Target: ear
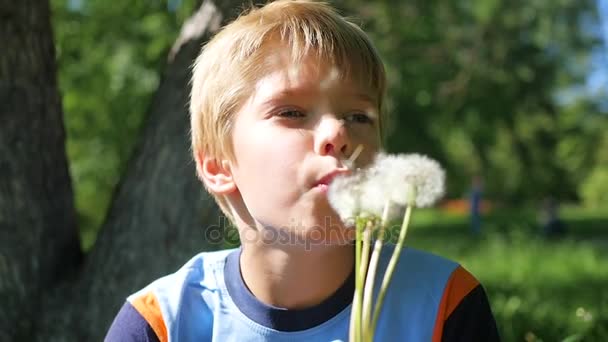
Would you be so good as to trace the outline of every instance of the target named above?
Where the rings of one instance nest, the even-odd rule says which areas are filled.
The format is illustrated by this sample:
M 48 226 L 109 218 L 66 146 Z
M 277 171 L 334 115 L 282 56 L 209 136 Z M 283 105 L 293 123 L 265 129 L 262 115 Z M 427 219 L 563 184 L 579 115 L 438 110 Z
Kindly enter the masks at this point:
M 196 154 L 196 162 L 197 174 L 199 178 L 206 186 L 209 190 L 218 195 L 226 195 L 237 190 L 230 168 L 230 163 L 225 160 L 219 160 L 215 158 L 212 158 L 200 152 Z

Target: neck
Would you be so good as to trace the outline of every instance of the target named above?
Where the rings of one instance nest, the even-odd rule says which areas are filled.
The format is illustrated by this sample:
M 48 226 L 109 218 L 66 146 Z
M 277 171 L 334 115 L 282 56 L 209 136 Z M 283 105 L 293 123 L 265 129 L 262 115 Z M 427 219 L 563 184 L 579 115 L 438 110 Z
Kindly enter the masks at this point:
M 288 309 L 302 309 L 318 305 L 333 294 L 346 281 L 354 266 L 354 254 L 352 245 L 326 246 L 305 250 L 301 247 L 286 247 L 251 243 L 243 245 L 240 263 L 242 276 L 246 285 L 256 298 L 265 304 Z

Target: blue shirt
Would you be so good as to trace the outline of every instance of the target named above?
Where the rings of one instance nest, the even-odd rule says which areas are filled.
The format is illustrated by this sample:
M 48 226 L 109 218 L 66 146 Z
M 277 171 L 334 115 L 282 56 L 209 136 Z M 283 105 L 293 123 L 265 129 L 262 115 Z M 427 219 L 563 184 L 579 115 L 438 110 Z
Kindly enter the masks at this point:
M 316 306 L 301 310 L 290 310 L 267 305 L 259 301 L 248 289 L 241 276 L 239 263 L 240 249 L 202 253 L 193 258 L 175 273 L 159 279 L 129 297 L 115 319 L 106 336 L 106 341 L 288 341 L 347 341 L 352 298 L 354 289 L 354 271 L 334 294 Z M 473 276 L 456 263 L 429 253 L 407 248 L 402 253 L 388 290 L 376 332 L 376 341 L 497 341 L 499 336 L 484 290 Z M 380 283 L 394 247 L 388 244 L 381 255 L 376 284 Z

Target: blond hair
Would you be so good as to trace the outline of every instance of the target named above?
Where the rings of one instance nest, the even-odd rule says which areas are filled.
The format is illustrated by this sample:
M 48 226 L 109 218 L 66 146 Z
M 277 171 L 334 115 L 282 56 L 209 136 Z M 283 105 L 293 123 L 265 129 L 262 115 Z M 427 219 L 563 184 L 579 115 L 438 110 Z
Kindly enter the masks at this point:
M 377 105 L 377 111 L 381 114 L 386 85 L 385 71 L 378 53 L 365 33 L 356 25 L 336 13 L 334 9 L 325 3 L 302 0 L 292 1 L 280 0 L 258 8 L 253 8 L 219 31 L 204 47 L 194 63 L 190 101 L 192 151 L 195 159 L 201 154 L 218 159 L 226 158 L 234 160 L 231 137 L 234 115 L 251 94 L 252 85 L 267 71 L 268 64 L 267 57 L 271 48 L 268 43 L 277 41 L 290 47 L 292 62 L 297 63 L 312 53 L 320 61 L 336 68 L 341 77 L 348 78 L 359 84 L 372 95 Z M 231 211 L 225 198 L 212 193 L 221 209 L 228 218 L 232 219 Z

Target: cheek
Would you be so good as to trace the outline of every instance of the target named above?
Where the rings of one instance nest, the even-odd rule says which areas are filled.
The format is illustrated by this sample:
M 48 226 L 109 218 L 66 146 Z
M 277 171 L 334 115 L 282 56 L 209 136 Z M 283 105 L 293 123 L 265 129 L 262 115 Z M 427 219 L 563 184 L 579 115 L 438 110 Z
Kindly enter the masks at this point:
M 280 135 L 270 132 L 263 134 L 249 135 L 248 139 L 244 139 L 235 148 L 238 170 L 235 170 L 235 180 L 245 200 L 258 201 L 261 194 L 269 205 L 272 197 L 273 205 L 286 205 L 295 200 L 299 193 L 298 187 L 300 174 L 298 174 L 305 150 L 303 142 L 289 135 Z
M 276 136 L 270 134 L 258 140 L 252 140 L 244 150 L 248 154 L 244 157 L 248 163 L 252 167 L 268 176 L 278 176 L 288 170 L 296 168 L 296 162 L 301 159 L 302 153 L 302 145 L 292 139 L 285 137 Z

